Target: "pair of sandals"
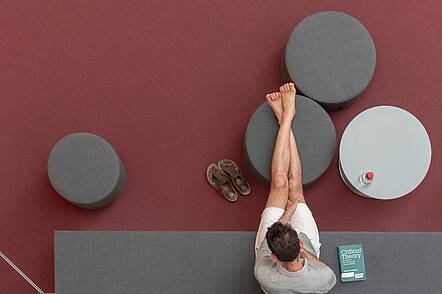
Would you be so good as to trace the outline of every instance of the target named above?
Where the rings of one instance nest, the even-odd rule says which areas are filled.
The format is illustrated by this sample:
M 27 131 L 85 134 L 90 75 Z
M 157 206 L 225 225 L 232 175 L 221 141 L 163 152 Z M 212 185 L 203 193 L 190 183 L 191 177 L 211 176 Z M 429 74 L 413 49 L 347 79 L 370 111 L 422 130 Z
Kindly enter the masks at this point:
M 220 195 L 226 198 L 229 202 L 234 202 L 238 200 L 238 195 L 236 191 L 237 190 L 243 195 L 245 196 L 250 194 L 251 190 L 250 186 L 245 178 L 242 173 L 237 163 L 231 160 L 227 159 L 223 159 L 218 162 L 218 164 L 213 163 L 208 166 L 206 174 L 207 175 L 207 179 L 210 185 L 217 190 Z

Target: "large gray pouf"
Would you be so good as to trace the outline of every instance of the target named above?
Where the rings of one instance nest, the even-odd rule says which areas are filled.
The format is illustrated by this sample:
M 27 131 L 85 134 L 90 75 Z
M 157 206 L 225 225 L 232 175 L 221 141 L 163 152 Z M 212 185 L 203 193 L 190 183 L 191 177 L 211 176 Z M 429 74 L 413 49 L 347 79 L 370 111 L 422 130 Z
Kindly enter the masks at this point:
M 303 19 L 295 28 L 289 38 L 282 57 L 281 68 L 284 81 L 293 81 L 302 94 L 311 98 L 318 102 L 329 111 L 338 110 L 350 104 L 368 85 L 374 73 L 376 61 L 376 53 L 374 43 L 369 33 L 359 21 L 351 16 L 344 13 L 332 11 L 326 11 L 313 14 Z
M 328 114 L 319 104 L 312 100 L 300 95 L 296 95 L 296 113 L 295 118 L 292 123 L 292 129 L 295 135 L 302 166 L 302 182 L 304 186 L 311 184 L 323 174 L 330 164 L 334 156 L 336 148 L 336 132 L 333 123 Z M 278 123 L 271 108 L 264 102 L 258 108 L 252 116 L 248 124 L 245 136 L 244 145 L 244 151 L 247 164 L 249 169 L 254 176 L 259 180 L 267 183 L 271 183 L 271 164 L 274 146 L 279 128 Z
M 59 195 L 74 205 L 86 209 L 98 209 L 106 206 L 115 201 L 120 193 L 123 189 L 126 177 L 124 166 L 114 148 L 105 140 L 99 136 L 88 133 L 74 133 L 63 138 L 54 146 L 49 155 L 48 162 L 48 174 L 50 182 Z

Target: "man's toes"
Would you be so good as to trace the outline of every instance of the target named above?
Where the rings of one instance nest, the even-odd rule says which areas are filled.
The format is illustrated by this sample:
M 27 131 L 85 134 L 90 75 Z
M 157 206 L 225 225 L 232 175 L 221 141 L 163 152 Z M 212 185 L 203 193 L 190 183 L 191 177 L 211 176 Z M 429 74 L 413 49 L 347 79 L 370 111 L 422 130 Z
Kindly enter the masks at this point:
M 280 91 L 281 93 L 285 92 L 285 89 L 283 84 L 280 88 Z
M 289 83 L 289 87 L 291 91 L 295 91 L 295 88 L 294 83 Z

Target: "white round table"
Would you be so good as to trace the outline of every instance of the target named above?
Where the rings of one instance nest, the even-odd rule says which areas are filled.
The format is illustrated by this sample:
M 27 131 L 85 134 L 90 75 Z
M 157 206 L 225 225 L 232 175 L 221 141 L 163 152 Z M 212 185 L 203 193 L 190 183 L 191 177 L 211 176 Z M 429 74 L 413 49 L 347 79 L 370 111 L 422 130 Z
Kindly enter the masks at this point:
M 431 160 L 431 145 L 429 137 L 424 127 L 417 118 L 410 113 L 400 108 L 391 106 L 378 106 L 366 110 L 357 115 L 349 124 L 345 130 L 342 137 L 339 150 L 339 170 L 342 178 L 352 191 L 362 196 L 385 200 L 399 198 L 411 192 L 422 182 L 428 171 Z M 375 175 L 371 181 L 363 181 L 362 177 L 369 172 Z

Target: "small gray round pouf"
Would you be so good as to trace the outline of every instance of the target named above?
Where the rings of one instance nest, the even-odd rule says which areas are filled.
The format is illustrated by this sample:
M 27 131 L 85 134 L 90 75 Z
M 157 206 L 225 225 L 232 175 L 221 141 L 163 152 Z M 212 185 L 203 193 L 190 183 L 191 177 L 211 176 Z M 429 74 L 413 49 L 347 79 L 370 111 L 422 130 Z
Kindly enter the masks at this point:
M 294 133 L 302 166 L 302 182 L 304 186 L 311 184 L 322 175 L 331 163 L 335 153 L 336 147 L 336 132 L 333 123 L 328 114 L 318 103 L 304 96 L 296 95 L 296 113 L 295 118 L 292 123 L 292 129 Z M 248 124 L 245 136 L 244 145 L 244 152 L 247 165 L 252 174 L 259 180 L 267 183 L 271 183 L 271 164 L 274 146 L 279 128 L 278 123 L 271 108 L 264 102 L 258 108 L 252 116 Z
M 49 155 L 47 167 L 49 179 L 52 186 L 59 195 L 74 205 L 86 209 L 98 209 L 106 206 L 115 201 L 122 190 L 123 190 L 126 178 L 124 166 L 114 148 L 105 140 L 97 135 L 86 133 L 74 133 L 63 138 L 54 146 Z
M 374 73 L 376 61 L 376 53 L 374 43 L 369 33 L 359 21 L 348 14 L 332 11 L 326 11 L 313 14 L 303 19 L 295 28 L 289 38 L 282 56 L 281 68 L 283 79 L 287 81 L 293 81 L 302 94 L 315 100 L 329 111 L 336 111 L 350 104 L 368 85 Z

